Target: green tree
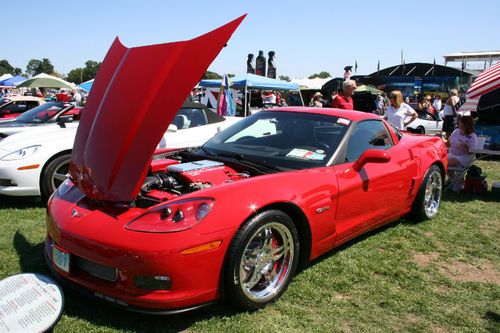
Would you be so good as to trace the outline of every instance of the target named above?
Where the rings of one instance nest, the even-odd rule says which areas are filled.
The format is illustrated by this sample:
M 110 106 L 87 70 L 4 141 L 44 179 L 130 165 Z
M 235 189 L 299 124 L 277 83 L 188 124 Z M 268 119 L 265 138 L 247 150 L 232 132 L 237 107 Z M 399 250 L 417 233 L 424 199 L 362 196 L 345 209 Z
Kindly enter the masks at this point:
M 7 74 L 12 74 L 14 73 L 14 69 L 6 59 L 2 59 L 4 60 L 0 60 L 0 75 Z
M 83 80 L 83 76 L 84 68 L 74 68 L 76 69 L 72 69 L 67 75 L 66 81 L 72 82 L 76 84 L 79 84 L 86 81 Z
M 14 69 L 14 75 L 17 76 L 22 74 L 22 69 L 18 67 L 17 67 L 15 68 Z
M 70 71 L 67 76 L 67 80 L 76 84 L 79 84 L 95 78 L 96 75 L 102 63 L 103 62 L 92 61 L 94 60 L 88 60 L 85 64 L 85 68 L 76 68 Z
M 331 77 L 330 73 L 325 71 L 321 71 L 320 73 L 316 73 L 308 77 L 309 79 L 320 78 L 327 78 Z
M 288 77 L 290 76 L 280 75 L 279 78 L 279 80 L 286 81 L 286 82 L 290 82 L 292 80 Z
M 53 66 L 48 58 L 43 58 L 42 60 L 36 59 L 31 59 L 28 63 L 26 69 L 26 71 L 27 75 L 31 76 L 35 76 L 41 73 L 52 74 L 54 71 L 54 66 Z
M 26 67 L 26 74 L 29 76 L 34 76 L 38 74 L 38 68 L 40 67 L 41 63 L 41 61 L 37 59 L 31 59 L 28 63 Z
M 209 71 L 206 71 L 203 76 L 202 79 L 222 79 L 222 76 L 217 73 Z

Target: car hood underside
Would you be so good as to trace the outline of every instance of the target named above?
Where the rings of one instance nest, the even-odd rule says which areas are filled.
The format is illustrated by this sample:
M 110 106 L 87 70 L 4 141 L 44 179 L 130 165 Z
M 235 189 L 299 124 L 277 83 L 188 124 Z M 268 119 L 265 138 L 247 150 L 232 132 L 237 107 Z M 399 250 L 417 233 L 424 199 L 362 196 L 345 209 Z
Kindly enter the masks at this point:
M 190 91 L 200 79 L 210 64 L 227 42 L 244 17 L 243 16 L 202 36 L 186 41 L 131 48 L 125 48 L 117 38 L 109 50 L 101 66 L 92 88 L 79 124 L 70 164 L 70 176 L 72 180 L 85 195 L 93 199 L 111 201 L 129 201 L 138 194 L 155 148 Z

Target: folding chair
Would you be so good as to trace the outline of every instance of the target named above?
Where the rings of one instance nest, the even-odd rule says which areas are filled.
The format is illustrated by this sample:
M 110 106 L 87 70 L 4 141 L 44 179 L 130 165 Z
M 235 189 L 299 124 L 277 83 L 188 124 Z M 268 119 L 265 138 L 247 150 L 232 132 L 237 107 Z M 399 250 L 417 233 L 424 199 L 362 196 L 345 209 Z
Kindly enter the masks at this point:
M 444 191 L 451 189 L 452 191 L 459 192 L 463 189 L 464 185 L 465 177 L 469 168 L 474 164 L 475 158 L 470 161 L 470 162 L 467 166 L 463 166 L 459 165 L 448 167 L 447 171 L 448 181 L 444 188 Z

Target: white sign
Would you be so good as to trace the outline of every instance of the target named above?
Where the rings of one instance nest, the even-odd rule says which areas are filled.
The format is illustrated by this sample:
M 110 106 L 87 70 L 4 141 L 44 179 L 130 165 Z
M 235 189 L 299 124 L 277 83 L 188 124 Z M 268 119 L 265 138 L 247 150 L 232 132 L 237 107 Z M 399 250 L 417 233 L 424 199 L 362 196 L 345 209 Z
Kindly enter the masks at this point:
M 59 320 L 63 307 L 63 295 L 60 287 L 50 278 L 41 274 L 36 274 L 29 273 L 15 275 L 4 279 L 0 281 L 0 332 L 7 332 L 11 333 L 18 332 L 43 332 L 51 328 Z

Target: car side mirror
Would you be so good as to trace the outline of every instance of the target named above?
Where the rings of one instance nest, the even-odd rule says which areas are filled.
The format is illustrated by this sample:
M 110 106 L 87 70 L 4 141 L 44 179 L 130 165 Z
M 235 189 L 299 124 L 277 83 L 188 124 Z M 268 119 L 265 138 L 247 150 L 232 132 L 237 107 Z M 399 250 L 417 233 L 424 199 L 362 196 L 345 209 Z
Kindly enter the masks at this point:
M 355 163 L 354 162 L 353 169 L 357 172 L 359 172 L 364 165 L 368 163 L 386 163 L 390 161 L 391 157 L 385 150 L 373 149 L 368 149 L 361 155 Z
M 74 120 L 74 116 L 72 115 L 64 115 L 59 117 L 57 122 L 58 124 L 61 128 L 65 128 L 66 127 L 65 124 L 68 123 L 73 122 Z
M 176 125 L 172 124 L 170 124 L 167 130 L 167 132 L 174 132 L 174 133 L 178 131 L 178 127 Z

